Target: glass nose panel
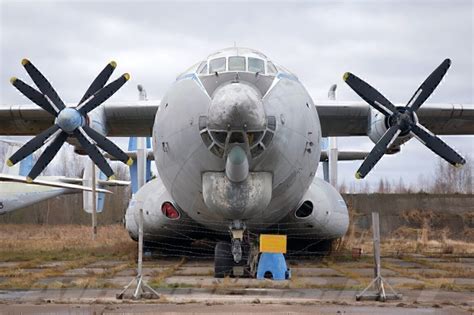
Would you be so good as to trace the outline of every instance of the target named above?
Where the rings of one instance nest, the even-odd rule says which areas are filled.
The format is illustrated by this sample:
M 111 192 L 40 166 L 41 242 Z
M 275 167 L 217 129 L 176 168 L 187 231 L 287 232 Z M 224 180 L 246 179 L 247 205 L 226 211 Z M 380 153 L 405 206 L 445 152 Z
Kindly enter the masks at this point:
M 222 58 L 217 58 L 210 61 L 209 66 L 209 72 L 212 73 L 226 71 L 226 58 L 224 57 L 220 57 Z
M 265 73 L 265 68 L 264 61 L 261 59 L 248 57 L 248 71 L 253 72 L 257 72 L 263 74 Z
M 229 71 L 246 71 L 246 62 L 245 57 L 229 57 L 228 64 Z

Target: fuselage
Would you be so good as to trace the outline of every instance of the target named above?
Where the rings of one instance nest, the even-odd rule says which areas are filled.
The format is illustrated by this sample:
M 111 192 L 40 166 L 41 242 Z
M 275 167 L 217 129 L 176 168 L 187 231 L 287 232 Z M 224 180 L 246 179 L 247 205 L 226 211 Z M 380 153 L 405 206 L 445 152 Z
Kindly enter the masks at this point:
M 60 188 L 29 184 L 10 182 L 0 182 L 0 214 L 6 213 L 25 207 L 32 205 L 37 203 L 72 191 L 71 189 Z
M 264 224 L 281 220 L 289 211 L 297 208 L 315 175 L 319 161 L 321 132 L 319 118 L 312 99 L 297 77 L 283 68 L 275 65 L 263 54 L 249 49 L 231 48 L 217 52 L 180 75 L 163 98 L 155 119 L 153 134 L 155 160 L 161 180 L 174 201 L 176 207 L 196 221 L 201 223 L 240 219 L 249 223 Z M 229 152 L 234 146 L 242 147 L 248 160 L 249 180 L 256 178 L 267 187 L 268 192 L 250 192 L 243 195 L 250 200 L 243 206 L 247 210 L 226 209 L 226 204 L 206 197 L 207 177 L 215 178 L 223 174 L 224 180 L 211 182 L 218 187 L 225 182 L 226 163 Z M 231 189 L 241 187 L 242 183 L 229 183 Z M 212 209 L 215 204 L 220 205 L 224 209 Z M 254 208 L 247 204 L 256 202 Z M 221 194 L 230 194 L 228 189 Z M 256 201 L 251 198 L 262 198 Z M 257 193 L 266 195 L 261 197 Z

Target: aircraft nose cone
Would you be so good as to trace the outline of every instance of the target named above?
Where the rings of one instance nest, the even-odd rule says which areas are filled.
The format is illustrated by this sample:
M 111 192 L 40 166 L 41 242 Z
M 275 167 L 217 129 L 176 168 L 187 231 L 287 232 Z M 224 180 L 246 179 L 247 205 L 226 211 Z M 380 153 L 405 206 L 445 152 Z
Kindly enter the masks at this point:
M 233 130 L 261 130 L 265 129 L 266 117 L 261 97 L 258 91 L 249 85 L 241 83 L 231 83 L 217 89 L 214 94 L 212 100 L 209 110 L 208 119 L 208 128 L 218 130 L 225 130 L 230 127 Z

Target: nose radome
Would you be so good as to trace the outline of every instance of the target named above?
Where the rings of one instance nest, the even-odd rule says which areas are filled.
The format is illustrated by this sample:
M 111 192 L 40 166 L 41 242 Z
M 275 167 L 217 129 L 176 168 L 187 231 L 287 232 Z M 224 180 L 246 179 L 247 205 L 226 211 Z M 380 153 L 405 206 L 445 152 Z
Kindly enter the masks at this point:
M 213 96 L 208 115 L 208 128 L 218 130 L 225 130 L 229 127 L 234 130 L 240 130 L 244 129 L 251 130 L 261 130 L 265 129 L 266 117 L 260 93 L 254 88 L 249 85 L 242 83 L 231 83 L 218 88 L 215 92 Z

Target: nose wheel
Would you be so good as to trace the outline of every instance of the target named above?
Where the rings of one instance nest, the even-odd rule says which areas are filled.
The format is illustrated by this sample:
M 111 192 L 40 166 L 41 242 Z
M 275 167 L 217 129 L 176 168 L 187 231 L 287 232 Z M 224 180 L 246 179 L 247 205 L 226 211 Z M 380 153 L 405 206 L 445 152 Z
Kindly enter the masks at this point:
M 239 220 L 235 220 L 230 224 L 229 229 L 231 237 L 231 241 L 222 241 L 217 243 L 215 248 L 214 267 L 214 274 L 216 278 L 231 277 L 251 277 L 255 274 L 256 266 L 256 261 L 255 252 L 258 257 L 258 251 L 252 250 L 252 246 L 248 241 L 244 241 L 245 224 Z
M 242 259 L 242 247 L 241 240 L 237 239 L 233 239 L 232 241 L 231 252 L 235 263 L 239 263 Z
M 242 221 L 238 220 L 234 220 L 229 226 L 232 242 L 231 250 L 234 262 L 238 264 L 242 259 L 242 245 L 243 237 L 245 229 L 245 225 Z

